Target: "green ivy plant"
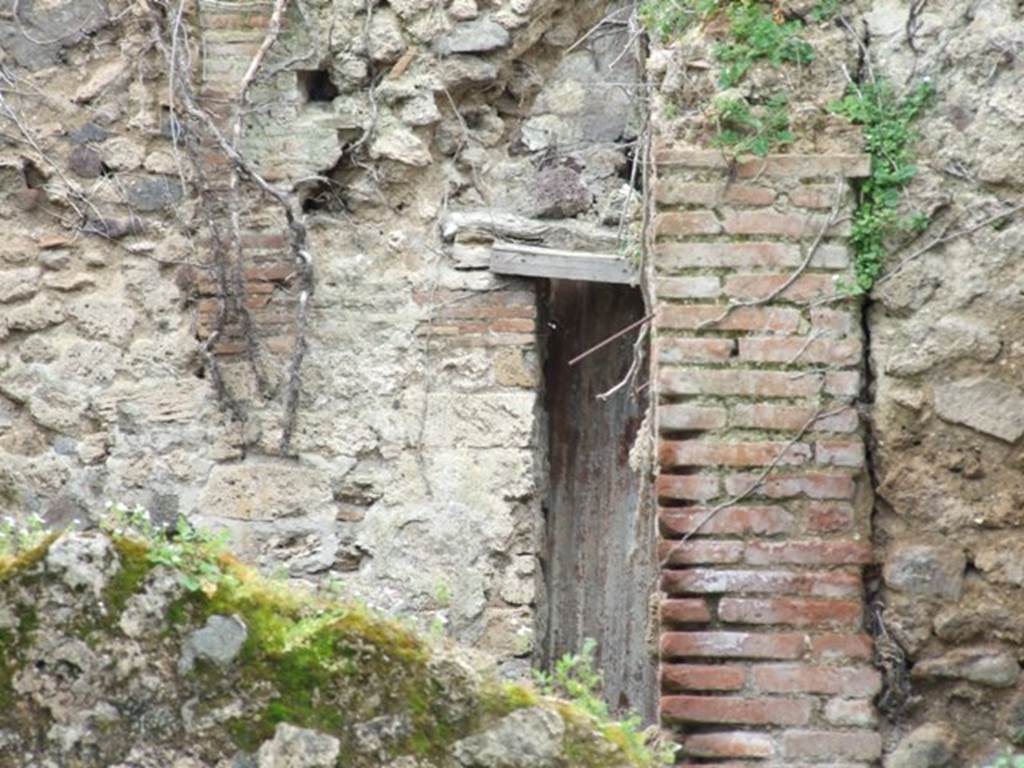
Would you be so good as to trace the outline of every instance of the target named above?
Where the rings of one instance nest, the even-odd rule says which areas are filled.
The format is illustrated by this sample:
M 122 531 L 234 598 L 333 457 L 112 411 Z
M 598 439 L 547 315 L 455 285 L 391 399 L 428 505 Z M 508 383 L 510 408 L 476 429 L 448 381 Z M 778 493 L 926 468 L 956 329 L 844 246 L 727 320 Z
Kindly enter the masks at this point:
M 667 43 L 682 34 L 693 22 L 701 19 L 718 10 L 721 4 L 720 0 L 642 0 L 637 9 L 637 16 L 648 32 L 662 42 Z
M 860 187 L 858 203 L 851 229 L 850 241 L 854 251 L 854 284 L 840 286 L 846 291 L 855 295 L 867 293 L 881 274 L 886 253 L 886 242 L 896 235 L 918 233 L 927 227 L 929 221 L 922 214 L 900 215 L 900 203 L 904 188 L 916 173 L 913 146 L 917 137 L 911 125 L 927 106 L 934 94 L 933 86 L 926 80 L 901 99 L 887 81 L 880 80 L 850 90 L 844 98 L 830 105 L 833 111 L 864 127 L 865 149 L 871 156 L 871 175 Z
M 579 654 L 566 654 L 557 660 L 550 672 L 533 671 L 534 681 L 542 695 L 566 699 L 595 720 L 608 738 L 621 744 L 626 752 L 639 765 L 673 765 L 678 745 L 661 743 L 649 732 L 641 730 L 642 720 L 637 714 L 629 714 L 620 721 L 614 721 L 602 696 L 603 678 L 595 663 L 596 642 L 590 637 L 583 641 Z
M 718 127 L 717 135 L 712 139 L 712 145 L 726 150 L 733 156 L 751 154 L 762 157 L 770 152 L 793 142 L 795 138 L 789 129 L 788 99 L 784 92 L 778 92 L 770 97 L 764 105 L 754 108 L 741 98 L 722 97 L 716 100 L 713 106 L 712 113 Z

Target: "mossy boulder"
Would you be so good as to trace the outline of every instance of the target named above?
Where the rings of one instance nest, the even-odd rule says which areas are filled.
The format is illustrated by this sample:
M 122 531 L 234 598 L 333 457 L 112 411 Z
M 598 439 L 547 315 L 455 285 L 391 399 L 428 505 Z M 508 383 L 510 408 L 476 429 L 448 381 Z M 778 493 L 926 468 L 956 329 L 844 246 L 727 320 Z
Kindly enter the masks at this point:
M 576 768 L 582 766 L 641 766 L 652 762 L 616 739 L 615 727 L 597 722 L 571 705 L 540 696 L 529 686 L 499 681 L 478 671 L 459 650 L 426 642 L 401 623 L 375 615 L 363 607 L 318 597 L 263 579 L 228 555 L 217 556 L 217 575 L 197 581 L 159 561 L 148 543 L 98 532 L 68 532 L 14 558 L 0 558 L 0 766 L 132 767 L 305 768 L 320 766 L 415 768 Z

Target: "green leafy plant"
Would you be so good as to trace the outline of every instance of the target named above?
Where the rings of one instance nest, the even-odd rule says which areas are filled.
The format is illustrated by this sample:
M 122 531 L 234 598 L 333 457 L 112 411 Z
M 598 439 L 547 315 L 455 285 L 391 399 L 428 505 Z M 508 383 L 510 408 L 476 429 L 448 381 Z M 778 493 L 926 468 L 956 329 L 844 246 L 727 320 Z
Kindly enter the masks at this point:
M 898 97 L 889 82 L 880 80 L 851 90 L 843 99 L 830 105 L 833 111 L 864 127 L 865 148 L 872 158 L 871 175 L 861 186 L 850 237 L 855 254 L 853 286 L 840 286 L 852 294 L 863 294 L 870 290 L 881 273 L 886 253 L 886 243 L 892 236 L 921 232 L 929 223 L 923 214 L 900 215 L 900 204 L 904 188 L 916 173 L 913 145 L 917 137 L 911 126 L 931 100 L 935 90 L 927 81 L 920 84 L 903 98 Z
M 813 22 L 821 23 L 830 20 L 839 14 L 841 0 L 820 0 L 811 10 L 809 15 Z
M 46 525 L 44 520 L 37 514 L 33 514 L 20 521 L 10 517 L 6 517 L 0 520 L 0 559 L 15 558 L 21 554 L 32 550 L 39 546 L 52 536 L 52 532 Z
M 729 22 L 730 40 L 717 44 L 714 50 L 716 58 L 724 65 L 719 79 L 722 86 L 728 88 L 737 85 L 757 61 L 764 60 L 777 67 L 785 62 L 798 63 L 810 63 L 814 58 L 814 48 L 802 38 L 803 24 L 800 20 L 777 21 L 770 6 L 761 2 L 744 2 L 729 5 L 726 11 Z
M 177 570 L 182 584 L 190 592 L 202 591 L 210 595 L 225 575 L 220 563 L 220 558 L 227 550 L 227 533 L 216 533 L 193 526 L 184 516 L 179 516 L 173 528 L 165 528 L 153 523 L 147 510 L 141 507 L 130 508 L 121 504 L 109 504 L 101 526 L 114 536 L 138 540 L 147 546 L 146 558 L 152 565 L 163 565 Z
M 714 103 L 713 114 L 718 126 L 717 134 L 712 140 L 712 145 L 726 149 L 734 156 L 749 154 L 764 156 L 774 150 L 793 142 L 794 137 L 789 128 L 788 100 L 785 93 L 780 92 L 771 96 L 765 104 L 753 109 L 745 100 L 738 98 L 720 98 Z
M 579 654 L 566 654 L 557 660 L 550 672 L 534 671 L 534 680 L 542 695 L 564 698 L 595 720 L 607 738 L 620 744 L 636 764 L 647 766 L 671 765 L 675 759 L 676 745 L 663 743 L 657 738 L 656 730 L 641 730 L 642 720 L 638 715 L 629 713 L 620 721 L 613 721 L 609 708 L 602 695 L 603 677 L 595 664 L 596 642 L 590 637 L 583 641 Z
M 651 35 L 666 43 L 682 34 L 692 23 L 709 15 L 720 7 L 722 0 L 643 0 L 638 7 L 637 12 L 638 18 Z

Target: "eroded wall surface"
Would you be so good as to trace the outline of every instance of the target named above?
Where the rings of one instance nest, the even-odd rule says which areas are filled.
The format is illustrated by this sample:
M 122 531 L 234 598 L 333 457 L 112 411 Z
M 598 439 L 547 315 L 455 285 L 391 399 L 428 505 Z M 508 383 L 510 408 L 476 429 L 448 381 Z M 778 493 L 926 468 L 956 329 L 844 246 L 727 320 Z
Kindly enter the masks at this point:
M 1024 351 L 1019 336 L 1024 324 L 1024 224 L 1019 215 L 1000 223 L 988 223 L 916 257 L 877 288 L 867 314 L 873 378 L 871 417 L 873 467 L 877 483 L 875 534 L 880 614 L 888 642 L 881 645 L 892 691 L 886 728 L 894 766 L 916 765 L 927 754 L 934 765 L 985 765 L 1020 734 L 1024 712 L 1019 664 L 1024 648 L 1024 469 L 1021 438 L 1024 434 Z M 885 72 L 898 84 L 929 76 L 937 91 L 935 103 L 919 120 L 919 173 L 907 192 L 912 205 L 933 218 L 929 232 L 897 254 L 906 258 L 937 237 L 973 228 L 1000 211 L 1024 201 L 1023 85 L 1024 15 L 1018 2 L 927 2 L 908 28 L 907 8 L 898 3 L 869 3 L 862 18 L 876 72 Z
M 487 245 L 497 237 L 614 251 L 634 208 L 628 161 L 639 127 L 632 104 L 639 71 L 625 20 L 579 41 L 607 9 L 589 3 L 426 1 L 290 3 L 250 89 L 237 127 L 241 156 L 266 181 L 296 195 L 314 280 L 305 284 L 281 208 L 244 178 L 232 187 L 232 157 L 215 138 L 214 128 L 233 141 L 238 90 L 274 23 L 273 2 L 82 3 L 24 2 L 0 23 L 5 84 L 0 109 L 0 209 L 5 233 L 0 248 L 0 498 L 6 513 L 41 513 L 52 525 L 93 518 L 107 500 L 144 505 L 163 522 L 181 514 L 212 527 L 227 527 L 242 555 L 296 578 L 329 581 L 377 606 L 446 626 L 453 636 L 522 666 L 533 650 L 544 472 L 537 300 L 532 282 L 487 273 Z M 183 82 L 210 116 L 212 129 L 189 113 Z M 289 392 L 300 392 L 293 429 L 289 426 Z M 297 388 L 292 368 L 298 348 L 305 348 Z

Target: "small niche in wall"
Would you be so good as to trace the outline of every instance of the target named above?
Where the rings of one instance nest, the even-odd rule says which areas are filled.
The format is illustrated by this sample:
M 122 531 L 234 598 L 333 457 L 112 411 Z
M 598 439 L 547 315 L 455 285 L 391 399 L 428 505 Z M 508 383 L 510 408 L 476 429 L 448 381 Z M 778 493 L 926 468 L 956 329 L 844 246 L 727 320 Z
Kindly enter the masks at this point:
M 296 71 L 298 90 L 307 103 L 312 102 L 332 102 L 339 94 L 338 88 L 334 83 L 328 70 L 321 68 L 313 70 L 300 70 Z

